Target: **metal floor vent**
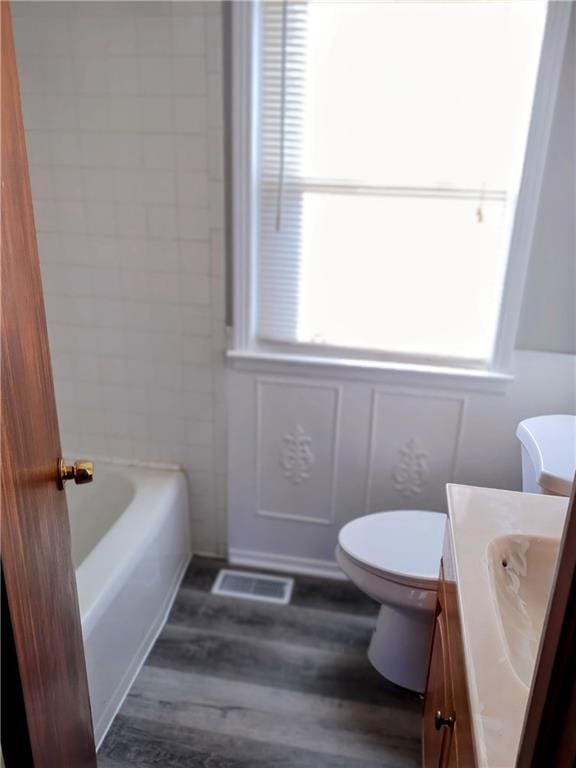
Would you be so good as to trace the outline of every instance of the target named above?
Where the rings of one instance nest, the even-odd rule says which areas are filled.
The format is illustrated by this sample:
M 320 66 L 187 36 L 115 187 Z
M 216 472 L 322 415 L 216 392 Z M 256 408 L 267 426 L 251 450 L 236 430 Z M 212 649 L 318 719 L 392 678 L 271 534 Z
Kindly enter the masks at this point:
M 220 570 L 212 588 L 211 593 L 216 595 L 249 599 L 280 604 L 288 604 L 291 598 L 294 582 L 293 578 L 278 577 L 249 572 L 222 569 Z

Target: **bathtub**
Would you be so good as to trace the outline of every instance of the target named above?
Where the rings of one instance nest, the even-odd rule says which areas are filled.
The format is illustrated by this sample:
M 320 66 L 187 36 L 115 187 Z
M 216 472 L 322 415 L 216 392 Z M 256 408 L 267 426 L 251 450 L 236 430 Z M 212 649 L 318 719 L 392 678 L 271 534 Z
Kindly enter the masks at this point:
M 187 487 L 183 473 L 177 470 L 153 469 L 113 464 L 96 463 L 93 484 L 80 487 L 66 486 L 72 541 L 72 555 L 75 567 L 89 688 L 96 744 L 100 745 L 113 719 L 165 621 L 190 557 L 189 517 Z

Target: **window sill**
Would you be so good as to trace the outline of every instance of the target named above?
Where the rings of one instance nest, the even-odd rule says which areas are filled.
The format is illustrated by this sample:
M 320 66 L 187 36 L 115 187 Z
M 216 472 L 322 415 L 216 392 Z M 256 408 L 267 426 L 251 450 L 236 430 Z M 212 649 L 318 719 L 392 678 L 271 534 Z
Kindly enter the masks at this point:
M 487 370 L 387 362 L 370 360 L 338 358 L 290 354 L 256 350 L 229 350 L 227 354 L 230 366 L 234 370 L 261 374 L 294 375 L 306 377 L 325 377 L 384 385 L 388 384 L 392 385 L 446 389 L 452 389 L 461 391 L 504 392 L 513 380 L 512 374 Z

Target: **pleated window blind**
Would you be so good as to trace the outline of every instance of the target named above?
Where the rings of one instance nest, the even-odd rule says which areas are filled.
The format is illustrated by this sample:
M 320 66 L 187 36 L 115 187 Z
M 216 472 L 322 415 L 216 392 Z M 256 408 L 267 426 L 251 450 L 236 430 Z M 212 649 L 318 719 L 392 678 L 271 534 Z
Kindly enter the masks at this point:
M 523 144 L 532 102 L 545 16 L 544 3 L 437 3 L 287 1 L 260 3 L 258 95 L 258 132 L 257 333 L 261 341 L 399 358 L 448 360 L 483 366 L 493 350 L 506 268 L 510 205 L 514 203 L 522 160 L 517 151 Z

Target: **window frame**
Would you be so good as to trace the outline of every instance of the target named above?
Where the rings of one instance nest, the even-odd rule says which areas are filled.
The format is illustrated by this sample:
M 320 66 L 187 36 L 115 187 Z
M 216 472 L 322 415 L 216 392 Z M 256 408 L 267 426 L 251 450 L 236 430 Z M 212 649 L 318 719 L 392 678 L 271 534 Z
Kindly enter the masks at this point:
M 257 337 L 257 296 L 258 186 L 259 175 L 258 152 L 259 81 L 261 18 L 260 2 L 250 1 L 232 4 L 231 65 L 232 75 L 232 260 L 233 328 L 228 358 L 236 369 L 314 375 L 319 374 L 384 382 L 436 385 L 469 389 L 504 389 L 512 379 L 513 356 L 548 149 L 570 18 L 571 4 L 547 2 L 545 26 L 531 114 L 525 137 L 525 149 L 515 206 L 509 214 L 509 246 L 493 354 L 485 366 L 463 365 L 454 361 L 428 358 L 402 360 L 402 355 L 391 358 L 362 350 L 352 350 L 311 345 L 266 342 Z

